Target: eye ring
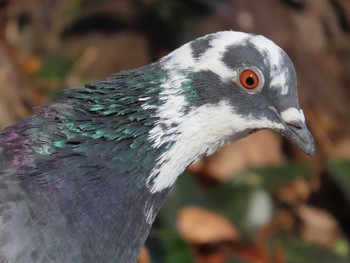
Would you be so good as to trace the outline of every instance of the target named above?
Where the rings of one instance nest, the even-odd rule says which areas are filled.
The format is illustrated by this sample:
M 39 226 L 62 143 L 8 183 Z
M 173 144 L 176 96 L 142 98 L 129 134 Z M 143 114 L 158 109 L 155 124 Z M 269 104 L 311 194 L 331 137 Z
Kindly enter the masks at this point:
M 251 68 L 243 68 L 239 73 L 238 79 L 240 86 L 246 90 L 246 91 L 255 93 L 256 92 L 260 91 L 261 89 L 264 85 L 264 79 L 262 74 L 259 69 Z

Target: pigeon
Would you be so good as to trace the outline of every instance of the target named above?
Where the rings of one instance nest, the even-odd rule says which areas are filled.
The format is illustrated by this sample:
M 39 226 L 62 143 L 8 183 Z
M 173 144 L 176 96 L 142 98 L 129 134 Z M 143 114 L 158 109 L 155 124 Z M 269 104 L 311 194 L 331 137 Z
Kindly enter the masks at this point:
M 157 213 L 179 175 L 192 163 L 215 152 L 224 146 L 261 129 L 274 130 L 286 137 L 307 154 L 314 155 L 314 140 L 306 125 L 305 118 L 298 101 L 296 74 L 291 60 L 281 48 L 263 36 L 231 31 L 223 31 L 204 36 L 186 44 L 152 64 L 139 68 L 114 74 L 102 81 L 76 88 L 67 89 L 63 95 L 50 104 L 39 108 L 35 114 L 3 130 L 0 134 L 0 262 L 16 263 L 61 262 L 69 263 L 106 262 L 135 263 Z

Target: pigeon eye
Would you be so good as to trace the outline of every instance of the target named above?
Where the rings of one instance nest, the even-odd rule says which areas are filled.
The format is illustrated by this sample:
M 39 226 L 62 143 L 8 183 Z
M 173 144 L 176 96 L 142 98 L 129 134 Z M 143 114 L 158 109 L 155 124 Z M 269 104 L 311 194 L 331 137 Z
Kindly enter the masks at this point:
M 252 90 L 258 87 L 259 85 L 260 80 L 258 74 L 254 71 L 250 69 L 249 69 L 242 71 L 240 74 L 240 82 L 243 87 L 247 89 Z

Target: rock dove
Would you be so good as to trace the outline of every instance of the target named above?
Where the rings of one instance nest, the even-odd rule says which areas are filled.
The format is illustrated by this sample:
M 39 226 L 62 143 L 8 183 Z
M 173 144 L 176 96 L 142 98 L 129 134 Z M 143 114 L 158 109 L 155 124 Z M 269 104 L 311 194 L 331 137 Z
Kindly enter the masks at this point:
M 157 212 L 178 176 L 193 162 L 216 151 L 225 145 L 260 129 L 272 129 L 287 137 L 306 153 L 312 155 L 314 151 L 314 141 L 305 124 L 305 119 L 297 98 L 296 74 L 291 60 L 279 47 L 265 37 L 241 32 L 227 31 L 207 35 L 188 43 L 156 62 L 140 68 L 115 74 L 103 81 L 87 85 L 83 88 L 68 89 L 64 95 L 51 104 L 41 108 L 33 115 L 0 132 L 0 262 L 18 263 L 43 262 L 86 262 L 119 262 L 124 263 L 135 262 Z

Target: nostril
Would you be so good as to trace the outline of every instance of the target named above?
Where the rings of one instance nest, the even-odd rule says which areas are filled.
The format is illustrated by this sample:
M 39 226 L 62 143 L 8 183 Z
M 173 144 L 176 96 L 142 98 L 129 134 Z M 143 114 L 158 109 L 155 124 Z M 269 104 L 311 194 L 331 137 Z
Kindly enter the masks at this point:
M 294 122 L 289 122 L 285 124 L 287 124 L 287 125 L 296 129 L 302 129 L 303 128 L 301 124 L 302 123 Z

